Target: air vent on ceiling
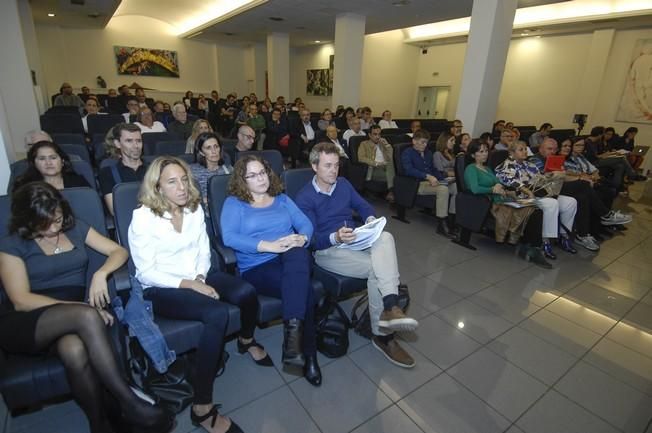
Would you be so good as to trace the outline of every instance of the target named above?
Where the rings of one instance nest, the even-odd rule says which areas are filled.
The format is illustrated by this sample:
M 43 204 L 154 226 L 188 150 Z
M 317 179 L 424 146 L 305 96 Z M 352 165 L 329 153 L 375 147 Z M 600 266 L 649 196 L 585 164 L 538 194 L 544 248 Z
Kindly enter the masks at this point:
M 284 18 L 280 17 L 269 17 L 269 20 L 280 22 L 280 21 L 284 21 Z

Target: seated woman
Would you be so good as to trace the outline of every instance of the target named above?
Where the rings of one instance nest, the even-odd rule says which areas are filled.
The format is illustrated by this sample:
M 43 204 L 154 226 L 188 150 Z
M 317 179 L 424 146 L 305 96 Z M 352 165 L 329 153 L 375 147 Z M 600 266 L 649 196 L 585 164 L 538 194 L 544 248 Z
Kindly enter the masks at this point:
M 283 363 L 304 368 L 304 376 L 314 386 L 321 385 L 321 372 L 317 363 L 314 315 L 314 297 L 310 277 L 312 258 L 307 248 L 313 232 L 312 223 L 282 191 L 282 186 L 279 178 L 272 170 L 268 162 L 253 155 L 248 155 L 236 162 L 229 186 L 230 197 L 225 200 L 220 223 L 224 244 L 235 249 L 241 276 L 255 286 L 258 293 L 281 299 L 283 304 L 284 335 L 283 350 Z
M 456 140 L 454 136 L 447 134 L 440 134 L 436 142 L 436 151 L 433 156 L 433 163 L 435 168 L 449 177 L 454 177 L 455 152 L 454 148 Z
M 85 178 L 74 172 L 72 166 L 69 156 L 55 143 L 46 141 L 42 141 L 31 146 L 27 154 L 28 168 L 24 173 L 16 178 L 13 187 L 13 191 L 28 183 L 36 181 L 44 181 L 59 190 L 72 187 L 90 187 Z
M 203 201 L 207 204 L 207 192 L 208 182 L 211 177 L 215 175 L 226 175 L 233 172 L 233 168 L 231 164 L 229 156 L 223 152 L 217 135 L 211 132 L 200 134 L 196 139 L 194 151 L 194 158 L 195 162 L 190 167 L 194 179 L 198 183 Z
M 466 153 L 468 146 L 471 141 L 471 136 L 467 133 L 463 133 L 457 136 L 451 136 L 454 141 L 454 145 L 453 150 L 456 155 L 462 153 Z
M 634 127 L 629 127 L 615 144 L 615 149 L 621 149 L 626 150 L 630 152 L 627 156 L 628 161 L 634 170 L 639 170 L 644 160 L 644 157 L 640 155 L 636 155 L 632 152 L 635 146 L 635 138 L 638 132 L 638 128 Z
M 136 270 L 136 277 L 143 287 L 145 299 L 150 300 L 157 315 L 174 319 L 202 321 L 203 325 L 196 356 L 196 370 L 192 382 L 195 393 L 192 409 L 190 414 L 193 425 L 201 425 L 210 432 L 241 432 L 238 426 L 227 418 L 218 414 L 219 405 L 212 404 L 213 384 L 222 355 L 229 314 L 227 305 L 223 301 L 237 305 L 241 311 L 241 332 L 238 341 L 238 350 L 242 353 L 249 352 L 256 362 L 262 365 L 272 365 L 271 360 L 253 338 L 257 315 L 258 305 L 255 289 L 249 284 L 233 276 L 211 269 L 211 254 L 199 192 L 190 180 L 188 166 L 176 157 L 162 156 L 155 159 L 148 168 L 139 195 L 140 207 L 134 210 L 128 236 L 130 249 Z
M 574 198 L 564 195 L 560 195 L 556 198 L 544 196 L 536 198 L 532 189 L 539 172 L 536 166 L 527 160 L 527 145 L 521 141 L 513 141 L 508 146 L 509 157 L 496 168 L 496 175 L 502 184 L 522 195 L 535 200 L 536 204 L 543 212 L 543 248 L 546 258 L 556 259 L 550 240 L 559 238 L 559 243 L 562 249 L 572 254 L 576 252 L 569 237 L 567 230 L 572 230 L 577 210 L 577 203 Z
M 600 248 L 596 241 L 601 238 L 600 233 L 603 227 L 612 227 L 621 228 L 622 224 L 626 224 L 632 221 L 631 216 L 611 209 L 614 200 L 618 193 L 616 186 L 601 178 L 598 168 L 588 161 L 583 154 L 585 146 L 583 138 L 567 138 L 562 142 L 559 154 L 567 157 L 564 163 L 566 177 L 561 192 L 575 197 L 578 202 L 578 210 L 576 220 L 577 235 L 576 242 L 590 250 L 596 251 Z
M 496 221 L 495 234 L 497 242 L 504 242 L 505 238 L 510 243 L 515 244 L 521 237 L 523 241 L 518 251 L 520 257 L 532 262 L 541 267 L 548 269 L 553 268 L 545 259 L 541 251 L 542 241 L 542 228 L 543 214 L 541 210 L 532 206 L 516 208 L 503 204 L 509 199 L 513 200 L 516 196 L 515 192 L 505 190 L 491 169 L 486 164 L 488 157 L 488 149 L 486 144 L 474 140 L 467 149 L 467 166 L 464 172 L 464 181 L 467 188 L 474 194 L 480 194 L 487 195 L 492 203 L 491 212 Z
M 193 124 L 191 136 L 187 140 L 186 145 L 186 149 L 185 153 L 190 154 L 194 153 L 194 149 L 197 138 L 200 134 L 207 133 L 212 133 L 214 132 L 210 124 L 207 120 L 203 119 L 197 119 Z
M 109 299 L 107 277 L 127 261 L 128 253 L 110 239 L 104 237 L 83 221 L 75 219 L 68 204 L 54 187 L 44 182 L 31 182 L 19 188 L 13 196 L 8 236 L 0 240 L 0 279 L 10 301 L 0 305 L 0 347 L 6 352 L 16 354 L 42 355 L 52 351 L 59 357 L 65 368 L 73 396 L 86 415 L 92 433 L 112 433 L 103 401 L 103 388 L 107 389 L 119 402 L 124 417 L 131 423 L 155 432 L 166 432 L 172 428 L 172 418 L 162 410 L 143 401 L 134 394 L 122 376 L 114 355 L 106 328 L 115 321 L 107 310 Z M 106 262 L 93 274 L 88 291 L 90 305 L 84 303 L 88 259 L 86 246 L 107 256 Z
M 324 131 L 326 131 L 328 127 L 335 124 L 332 113 L 329 109 L 325 109 L 322 113 L 320 120 L 318 122 L 318 126 L 319 130 Z

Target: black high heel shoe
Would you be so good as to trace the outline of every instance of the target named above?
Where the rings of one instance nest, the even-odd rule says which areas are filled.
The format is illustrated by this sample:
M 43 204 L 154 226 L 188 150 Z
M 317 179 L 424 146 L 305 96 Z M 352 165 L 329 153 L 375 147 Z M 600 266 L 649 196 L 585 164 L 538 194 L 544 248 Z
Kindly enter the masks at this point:
M 250 342 L 245 344 L 241 342 L 239 337 L 237 340 L 237 348 L 239 353 L 242 354 L 247 353 L 251 347 L 256 347 L 264 351 L 265 350 L 263 346 L 256 342 L 255 338 Z M 266 367 L 270 367 L 274 365 L 272 360 L 268 353 L 264 358 L 257 360 L 252 357 L 252 358 L 257 365 Z
M 191 406 L 190 415 L 191 421 L 194 427 L 198 427 L 204 421 L 212 417 L 211 424 L 210 424 L 212 429 L 215 425 L 216 421 L 219 414 L 218 410 L 222 406 L 219 404 L 214 404 L 211 410 L 204 415 L 200 416 L 195 414 L 194 410 Z M 244 433 L 242 429 L 231 419 L 231 424 L 229 428 L 225 433 Z

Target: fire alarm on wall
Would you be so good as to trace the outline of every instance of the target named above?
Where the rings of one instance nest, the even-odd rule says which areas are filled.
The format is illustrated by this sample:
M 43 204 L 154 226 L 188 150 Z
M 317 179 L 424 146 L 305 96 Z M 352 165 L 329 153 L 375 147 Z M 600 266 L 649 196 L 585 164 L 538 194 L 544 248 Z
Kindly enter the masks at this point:
M 433 72 L 432 75 L 433 77 L 437 77 L 439 74 L 439 72 Z
M 428 49 L 426 48 L 422 48 L 422 51 L 421 51 L 423 55 L 427 54 L 428 53 Z

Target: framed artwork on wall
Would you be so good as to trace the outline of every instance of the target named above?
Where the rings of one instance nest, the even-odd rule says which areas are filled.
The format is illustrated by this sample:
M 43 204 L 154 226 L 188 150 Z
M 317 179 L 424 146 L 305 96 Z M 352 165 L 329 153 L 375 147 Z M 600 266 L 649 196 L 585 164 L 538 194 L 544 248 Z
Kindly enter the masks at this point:
M 171 51 L 167 50 L 119 46 L 114 46 L 114 54 L 116 59 L 118 74 L 123 75 L 169 77 L 179 78 L 179 74 L 178 55 L 176 51 Z
M 640 39 L 636 42 L 631 59 L 627 66 L 627 73 L 619 107 L 616 117 L 616 121 L 627 122 L 652 124 L 652 78 L 652 39 Z
M 312 96 L 332 96 L 332 82 L 330 78 L 330 69 L 307 69 L 306 94 Z

